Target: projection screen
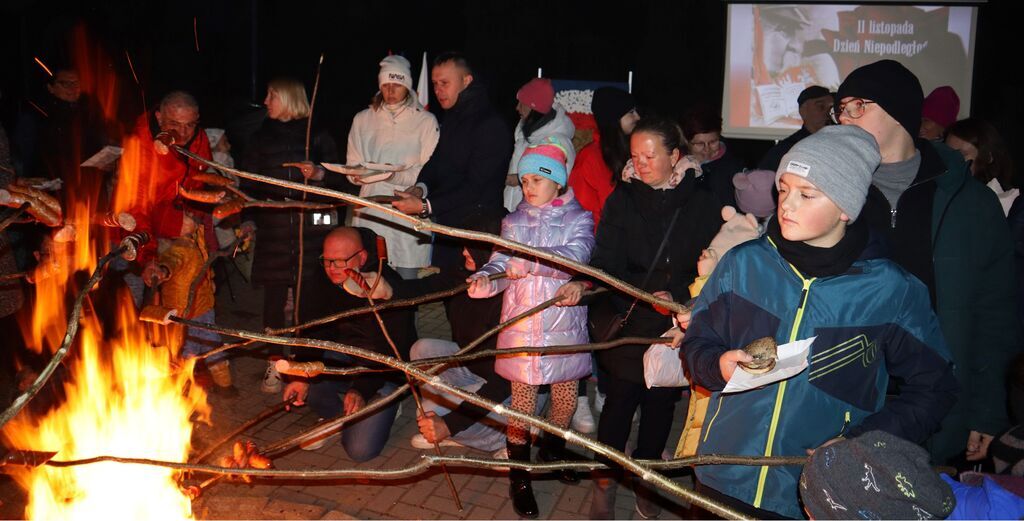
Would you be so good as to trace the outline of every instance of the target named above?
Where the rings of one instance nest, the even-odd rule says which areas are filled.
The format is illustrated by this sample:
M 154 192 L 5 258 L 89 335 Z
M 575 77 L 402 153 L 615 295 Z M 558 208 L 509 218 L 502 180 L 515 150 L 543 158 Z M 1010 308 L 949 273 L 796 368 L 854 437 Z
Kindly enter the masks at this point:
M 951 85 L 961 100 L 959 118 L 969 116 L 977 7 L 967 6 L 851 5 L 825 4 L 773 4 L 729 4 L 728 9 L 727 47 L 723 101 L 723 134 L 728 137 L 763 139 L 782 139 L 801 126 L 796 99 L 801 90 L 810 85 L 822 85 L 834 92 L 847 74 L 859 66 L 884 59 L 900 61 L 919 77 L 925 96 L 938 86 Z

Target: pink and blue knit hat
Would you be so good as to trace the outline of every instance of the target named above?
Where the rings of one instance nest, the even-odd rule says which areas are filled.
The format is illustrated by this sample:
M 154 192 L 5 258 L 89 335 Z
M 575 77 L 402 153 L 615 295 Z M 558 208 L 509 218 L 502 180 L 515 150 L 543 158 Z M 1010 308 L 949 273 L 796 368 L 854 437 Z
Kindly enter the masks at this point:
M 566 151 L 559 145 L 551 141 L 546 141 L 540 144 L 528 147 L 524 152 L 518 164 L 518 174 L 520 178 L 527 174 L 535 174 L 546 178 L 563 187 L 567 186 Z

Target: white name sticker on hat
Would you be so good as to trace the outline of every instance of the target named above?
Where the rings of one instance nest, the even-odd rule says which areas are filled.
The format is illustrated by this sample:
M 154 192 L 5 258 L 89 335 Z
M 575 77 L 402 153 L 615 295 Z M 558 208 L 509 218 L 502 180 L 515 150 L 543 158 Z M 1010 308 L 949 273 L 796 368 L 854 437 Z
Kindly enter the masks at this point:
M 810 166 L 806 164 L 799 162 L 790 160 L 792 161 L 789 161 L 785 170 L 786 172 L 805 177 L 809 174 Z

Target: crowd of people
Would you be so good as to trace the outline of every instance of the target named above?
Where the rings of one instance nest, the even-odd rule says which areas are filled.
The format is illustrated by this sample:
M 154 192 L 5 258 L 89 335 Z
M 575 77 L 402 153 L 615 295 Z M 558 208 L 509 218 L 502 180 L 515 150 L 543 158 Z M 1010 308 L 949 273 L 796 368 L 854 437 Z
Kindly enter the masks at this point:
M 303 329 L 302 336 L 337 341 L 407 360 L 452 355 L 496 325 L 555 298 L 555 305 L 511 323 L 477 349 L 563 346 L 631 337 L 672 336 L 676 367 L 688 384 L 651 385 L 647 344 L 629 344 L 590 353 L 500 356 L 447 366 L 440 376 L 445 382 L 585 434 L 638 460 L 694 455 L 811 456 L 806 466 L 707 465 L 695 469 L 696 490 L 742 512 L 766 518 L 935 517 L 981 515 L 967 507 L 981 489 L 935 475 L 930 465 L 972 466 L 1000 454 L 1002 473 L 1024 475 L 1012 457 L 1021 417 L 1021 326 L 1024 321 L 1024 216 L 1008 151 L 994 126 L 975 117 L 956 121 L 960 101 L 949 86 L 925 96 L 916 75 L 895 61 L 883 60 L 854 69 L 835 90 L 810 86 L 797 99 L 803 126 L 748 169 L 723 138 L 719 112 L 697 105 L 677 120 L 639 107 L 629 93 L 609 86 L 594 90 L 591 110 L 597 129 L 582 143 L 548 79 L 532 78 L 516 94 L 519 123 L 509 130 L 465 56 L 449 52 L 436 57 L 430 72 L 439 118 L 419 103 L 408 60 L 398 55 L 382 59 L 371 104 L 354 116 L 344 155 L 328 132 L 308 133 L 310 106 L 302 81 L 280 77 L 266 85 L 266 117 L 251 136 L 217 135 L 216 148 L 199 124 L 199 103 L 185 91 L 168 93 L 133 129 L 147 156 L 130 213 L 153 239 L 122 275 L 140 307 L 155 292 L 189 319 L 214 324 L 214 278 L 204 262 L 237 235 L 255 241 L 250 282 L 263 288 L 263 327 L 284 328 L 376 302 L 420 296 L 468 283 L 468 290 L 444 300 L 453 340 L 418 338 L 414 308 L 399 307 Z M 202 188 L 207 167 L 168 148 L 176 144 L 205 159 L 228 151 L 227 138 L 245 145 L 236 158 L 241 169 L 273 178 L 352 192 L 438 224 L 500 236 L 600 270 L 659 299 L 685 305 L 681 314 L 614 290 L 605 282 L 541 258 L 417 230 L 410 221 L 376 210 L 358 209 L 348 215 L 324 197 L 245 179 L 224 181 L 253 199 L 281 203 L 213 217 L 212 205 L 188 194 Z M 0 190 L 19 177 L 68 179 L 82 161 L 107 142 L 93 103 L 77 89 L 77 74 L 66 68 L 50 81 L 49 118 L 29 117 L 15 129 L 12 149 L 0 133 Z M 426 385 L 412 446 L 457 445 L 512 459 L 551 461 L 575 458 L 564 440 Z M 392 393 L 406 381 L 398 371 L 306 378 L 281 376 L 270 360 L 261 388 L 299 406 L 307 403 L 321 421 L 355 413 Z M 766 337 L 780 345 L 811 339 L 804 371 L 735 393 L 728 384 L 756 361 L 747 347 Z M 353 461 L 379 457 L 401 407 L 395 401 L 302 446 L 312 451 L 337 438 Z M 660 515 L 658 491 L 601 457 L 609 469 L 592 473 L 592 518 L 613 519 L 618 485 L 631 486 L 638 514 L 646 519 Z M 518 515 L 532 519 L 540 514 L 528 471 L 511 469 L 509 494 Z M 342 367 L 368 364 L 336 352 L 296 350 L 275 355 Z M 0 321 L 9 326 L 22 303 L 20 280 L 0 284 Z M 221 344 L 220 336 L 188 327 L 181 356 L 196 356 Z M 0 271 L 13 274 L 30 261 L 7 235 L 0 235 Z M 228 355 L 205 360 L 218 391 L 236 395 Z M 577 473 L 563 469 L 555 474 L 564 483 L 580 483 Z M 684 432 L 673 450 L 668 436 L 680 422 Z M 194 300 L 185 298 L 195 277 L 203 277 Z M 289 202 L 329 203 L 310 211 Z M 592 408 L 586 384 L 596 384 Z

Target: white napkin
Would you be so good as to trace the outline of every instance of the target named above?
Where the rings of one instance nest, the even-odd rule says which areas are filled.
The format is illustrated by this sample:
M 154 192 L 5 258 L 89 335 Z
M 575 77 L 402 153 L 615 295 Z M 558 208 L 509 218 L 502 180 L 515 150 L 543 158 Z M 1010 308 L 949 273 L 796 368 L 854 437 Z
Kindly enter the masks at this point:
M 808 367 L 807 360 L 811 345 L 817 336 L 806 339 L 794 341 L 777 347 L 778 359 L 776 365 L 773 369 L 765 373 L 756 375 L 749 373 L 738 366 L 725 388 L 721 391 L 723 394 L 739 392 L 757 388 L 790 378 L 800 373 Z

